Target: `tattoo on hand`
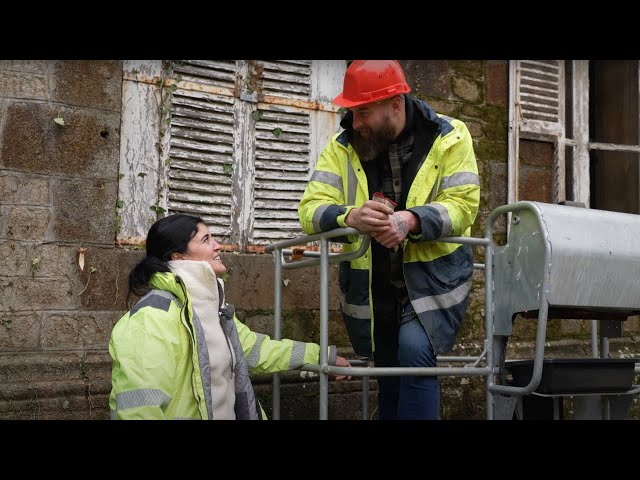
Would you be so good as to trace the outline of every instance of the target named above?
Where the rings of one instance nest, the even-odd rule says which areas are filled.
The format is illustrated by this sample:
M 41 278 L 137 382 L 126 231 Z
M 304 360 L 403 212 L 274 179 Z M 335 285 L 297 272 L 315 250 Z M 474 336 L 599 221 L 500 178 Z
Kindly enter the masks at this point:
M 408 232 L 408 228 L 407 223 L 404 218 L 399 215 L 393 215 L 393 218 L 396 228 L 397 231 L 402 234 L 403 239 L 407 236 Z

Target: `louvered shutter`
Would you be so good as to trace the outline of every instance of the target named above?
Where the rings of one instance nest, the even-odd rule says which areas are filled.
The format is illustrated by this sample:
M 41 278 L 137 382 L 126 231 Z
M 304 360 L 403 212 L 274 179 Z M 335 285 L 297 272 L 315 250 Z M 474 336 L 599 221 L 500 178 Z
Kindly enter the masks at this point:
M 233 178 L 236 150 L 237 101 L 233 94 L 236 89 L 237 66 L 235 61 L 192 61 L 175 62 L 173 66 L 174 79 L 184 82 L 185 88 L 179 88 L 173 92 L 169 146 L 168 199 L 169 213 L 185 213 L 198 215 L 207 223 L 213 235 L 222 243 L 234 243 L 236 239 L 231 227 L 236 220 L 233 213 L 236 202 L 233 197 Z M 198 86 L 209 86 L 208 91 L 198 91 Z
M 213 234 L 223 243 L 232 244 L 243 250 L 302 235 L 297 212 L 297 208 L 318 152 L 338 128 L 339 118 L 338 109 L 327 100 L 339 92 L 346 62 L 297 60 L 201 61 L 190 60 L 173 63 L 173 78 L 179 87 L 173 91 L 170 127 L 167 206 L 170 214 L 179 212 L 197 214 L 207 222 Z
M 560 135 L 563 126 L 564 112 L 564 90 L 560 84 L 560 80 L 564 62 L 555 60 L 525 61 L 518 61 L 519 81 L 520 132 L 540 133 L 555 136 Z
M 308 102 L 311 98 L 311 61 L 295 60 L 297 61 L 257 61 L 255 68 L 259 76 L 259 87 L 265 101 L 259 104 L 255 118 L 255 182 L 253 186 L 254 204 L 253 229 L 248 242 L 254 244 L 262 244 L 302 235 L 297 212 L 298 204 L 308 180 L 311 161 L 310 141 L 311 113 L 309 109 L 273 104 L 267 101 L 269 96 L 281 97 L 300 100 Z
M 199 215 L 209 226 L 212 233 L 222 241 L 229 243 L 231 235 L 232 179 L 234 151 L 234 98 L 177 89 L 173 97 L 173 110 L 171 124 L 168 206 L 171 212 L 189 213 Z
M 309 60 L 282 60 L 280 61 L 256 61 L 255 69 L 259 77 L 259 82 L 261 86 L 261 93 L 264 95 L 280 96 L 286 98 L 294 98 L 302 100 L 310 100 L 311 96 L 311 66 L 312 62 Z
M 508 203 L 519 200 L 519 138 L 550 142 L 554 143 L 553 178 L 552 193 L 555 202 L 565 199 L 565 114 L 564 61 L 554 60 L 516 60 L 510 62 L 509 161 L 508 176 Z

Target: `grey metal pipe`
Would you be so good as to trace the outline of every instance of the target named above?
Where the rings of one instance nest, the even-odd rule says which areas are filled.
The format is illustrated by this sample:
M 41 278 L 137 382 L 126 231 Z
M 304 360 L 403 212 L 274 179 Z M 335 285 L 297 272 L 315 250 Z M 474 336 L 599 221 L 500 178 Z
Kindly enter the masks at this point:
M 487 221 L 485 239 L 489 242 L 485 248 L 485 286 L 485 337 L 486 364 L 489 369 L 489 373 L 486 378 L 486 402 L 487 420 L 494 420 L 494 408 L 493 395 L 489 387 L 495 383 L 495 375 L 492 370 L 495 365 L 493 355 L 493 329 L 494 315 L 493 292 L 493 224 L 495 217 L 490 217 Z
M 276 296 L 274 304 L 275 333 L 273 337 L 279 339 L 281 326 L 281 270 L 299 268 L 320 264 L 320 365 L 306 365 L 301 369 L 320 373 L 320 420 L 328 419 L 328 378 L 329 374 L 359 376 L 363 376 L 363 418 L 368 418 L 369 378 L 375 371 L 375 376 L 424 375 L 477 376 L 490 374 L 489 368 L 470 367 L 441 367 L 419 368 L 412 367 L 364 368 L 352 366 L 366 361 L 354 360 L 351 367 L 341 367 L 329 366 L 327 361 L 328 347 L 328 267 L 329 263 L 357 258 L 368 250 L 371 238 L 352 228 L 343 228 L 308 236 L 285 240 L 265 247 L 267 253 L 273 252 L 276 265 Z M 328 239 L 337 236 L 346 236 L 348 235 L 364 235 L 360 247 L 357 251 L 344 254 L 329 254 L 328 249 Z M 320 252 L 305 252 L 303 256 L 316 257 L 308 260 L 287 263 L 284 257 L 284 247 L 298 245 L 303 241 L 306 243 L 317 240 L 321 242 Z M 447 237 L 438 241 L 449 243 L 464 243 L 485 246 L 490 245 L 490 241 L 486 239 L 466 237 Z M 280 394 L 280 377 L 274 375 L 274 419 L 279 419 Z M 441 357 L 439 361 L 458 362 L 480 361 L 481 357 L 466 356 L 462 357 Z M 483 269 L 485 265 L 474 263 L 474 268 Z
M 281 272 L 282 272 L 280 255 L 275 255 L 275 271 L 274 280 L 275 284 L 274 307 L 274 327 L 273 340 L 281 340 Z M 272 380 L 272 417 L 275 421 L 280 419 L 280 385 L 281 381 L 280 374 L 274 374 Z
M 484 376 L 490 374 L 490 369 L 486 367 L 475 367 L 471 368 L 467 367 L 377 367 L 373 368 L 361 367 L 340 367 L 327 365 L 324 369 L 328 375 L 374 376 L 404 376 L 408 375 L 415 376 Z M 322 372 L 324 368 L 320 365 L 305 364 L 301 369 L 316 372 Z
M 337 228 L 329 231 L 316 233 L 309 235 L 305 235 L 289 239 L 279 241 L 269 245 L 265 246 L 265 253 L 273 253 L 277 250 L 281 250 L 287 247 L 298 246 L 302 243 L 307 243 L 319 241 L 323 238 L 332 238 L 338 236 L 343 237 L 353 235 L 360 235 L 364 236 L 367 235 L 352 227 L 348 227 L 344 228 Z
M 328 256 L 330 264 L 344 261 L 352 260 L 361 256 L 366 252 L 370 244 L 370 237 L 365 235 L 358 250 L 351 252 L 336 254 L 329 254 Z M 287 262 L 284 258 L 282 251 L 280 254 L 282 258 L 282 268 L 287 269 L 299 269 L 319 265 L 321 260 L 320 258 L 311 258 L 306 260 L 302 260 L 291 262 Z M 331 237 L 327 237 L 328 239 L 336 235 L 331 235 Z M 335 231 L 333 229 L 330 233 Z
M 462 363 L 467 362 L 474 362 L 480 360 L 484 357 L 484 353 L 480 356 L 437 356 L 437 362 L 458 362 Z
M 436 240 L 437 242 L 466 244 L 478 246 L 486 246 L 490 244 L 490 238 L 470 237 L 466 237 L 456 236 L 454 237 L 446 237 Z
M 518 202 L 514 204 L 499 207 L 493 211 L 490 215 L 487 227 L 488 231 L 487 238 L 492 238 L 492 228 L 493 222 L 496 216 L 510 211 L 515 212 L 525 209 L 530 210 L 533 212 L 540 227 L 541 234 L 545 237 L 544 245 L 543 274 L 542 283 L 539 292 L 539 307 L 534 360 L 532 377 L 528 385 L 524 387 L 520 387 L 490 384 L 488 390 L 501 393 L 519 395 L 525 395 L 531 393 L 536 389 L 540 382 L 542 375 L 547 322 L 548 318 L 548 303 L 547 299 L 549 286 L 551 251 L 546 229 L 541 217 L 540 211 L 533 205 L 527 202 Z M 487 283 L 486 290 L 490 290 L 489 285 L 492 285 Z M 491 343 L 493 337 L 488 338 Z
M 598 350 L 598 343 L 597 324 L 597 320 L 592 320 L 590 321 L 591 325 L 591 333 L 592 353 L 592 357 L 597 359 L 599 355 Z
M 604 336 L 603 335 L 600 339 L 600 357 L 603 358 L 609 358 L 609 344 L 608 337 Z
M 368 420 L 369 402 L 369 382 L 370 376 L 363 376 L 362 380 L 363 384 L 362 412 L 362 420 Z
M 328 290 L 329 268 L 328 249 L 328 238 L 322 237 L 320 241 L 321 245 L 320 272 L 320 368 L 320 391 L 319 414 L 319 420 L 328 420 L 328 373 L 327 369 L 328 365 L 328 313 L 329 309 Z

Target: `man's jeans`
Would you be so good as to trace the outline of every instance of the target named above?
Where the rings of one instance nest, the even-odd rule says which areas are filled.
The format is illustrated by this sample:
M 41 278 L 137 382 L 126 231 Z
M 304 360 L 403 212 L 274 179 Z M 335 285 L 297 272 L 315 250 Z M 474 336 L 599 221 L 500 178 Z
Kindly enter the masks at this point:
M 438 377 L 434 376 L 398 376 L 393 377 L 378 377 L 379 391 L 379 420 L 435 420 L 439 418 L 439 399 L 440 395 Z M 428 337 L 421 323 L 414 313 L 411 320 L 403 324 L 399 328 L 398 365 L 402 367 L 436 367 L 436 357 Z

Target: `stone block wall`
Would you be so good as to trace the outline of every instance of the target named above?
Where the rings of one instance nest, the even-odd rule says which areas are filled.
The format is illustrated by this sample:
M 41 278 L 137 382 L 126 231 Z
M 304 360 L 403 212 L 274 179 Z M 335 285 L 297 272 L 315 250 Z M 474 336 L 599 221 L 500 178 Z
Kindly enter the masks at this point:
M 115 207 L 117 195 L 122 66 L 120 61 L 0 61 L 0 250 L 7 266 L 0 275 L 0 418 L 32 418 L 53 419 L 106 418 L 105 402 L 110 386 L 110 363 L 107 346 L 111 329 L 124 309 L 126 273 L 140 253 L 114 249 Z M 78 264 L 81 250 L 85 259 L 84 271 Z

